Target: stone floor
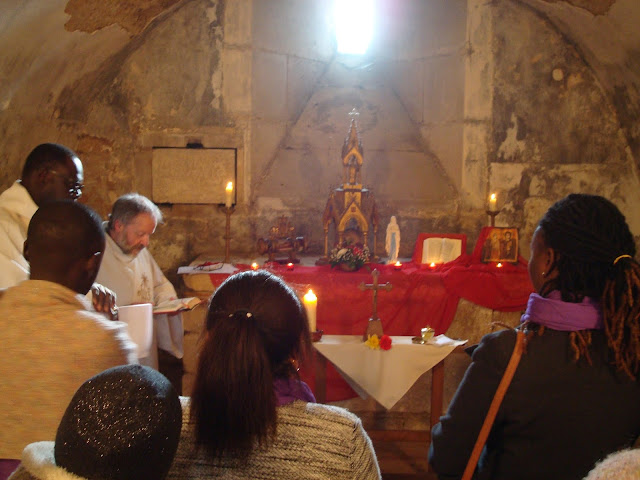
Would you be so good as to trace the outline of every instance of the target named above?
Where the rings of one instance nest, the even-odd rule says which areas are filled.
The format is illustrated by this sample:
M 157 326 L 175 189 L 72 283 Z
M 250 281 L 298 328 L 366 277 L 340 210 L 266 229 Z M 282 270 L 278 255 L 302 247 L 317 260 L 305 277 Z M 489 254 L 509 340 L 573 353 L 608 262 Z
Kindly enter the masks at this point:
M 427 471 L 427 461 L 428 443 L 422 442 L 386 441 L 377 439 L 372 433 L 372 439 L 384 480 L 437 480 L 436 474 Z

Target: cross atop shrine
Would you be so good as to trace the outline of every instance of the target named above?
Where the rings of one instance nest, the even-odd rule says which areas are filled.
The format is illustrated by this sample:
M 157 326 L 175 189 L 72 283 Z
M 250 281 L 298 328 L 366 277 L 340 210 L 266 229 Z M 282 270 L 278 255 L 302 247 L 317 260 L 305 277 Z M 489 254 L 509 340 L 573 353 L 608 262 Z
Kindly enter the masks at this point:
M 373 290 L 373 303 L 372 314 L 368 324 L 367 330 L 363 336 L 365 341 L 369 335 L 377 334 L 380 338 L 383 333 L 381 322 L 377 315 L 377 295 L 379 290 L 391 291 L 392 287 L 392 284 L 388 282 L 381 285 L 378 280 L 379 276 L 379 271 L 375 268 L 372 273 L 373 280 L 373 284 L 365 284 L 364 282 L 359 285 L 360 291 Z

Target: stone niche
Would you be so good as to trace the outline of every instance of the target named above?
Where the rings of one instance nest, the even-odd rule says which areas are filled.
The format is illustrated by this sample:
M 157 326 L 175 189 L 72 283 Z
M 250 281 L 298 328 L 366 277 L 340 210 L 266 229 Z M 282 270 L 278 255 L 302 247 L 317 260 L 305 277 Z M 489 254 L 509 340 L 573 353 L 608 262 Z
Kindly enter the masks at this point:
M 234 188 L 234 196 L 233 203 L 237 203 L 235 196 L 237 189 L 237 150 L 233 148 L 194 148 L 154 147 L 152 153 L 152 191 L 154 201 L 158 203 L 209 204 L 220 204 L 225 202 L 225 188 L 228 182 L 233 182 Z

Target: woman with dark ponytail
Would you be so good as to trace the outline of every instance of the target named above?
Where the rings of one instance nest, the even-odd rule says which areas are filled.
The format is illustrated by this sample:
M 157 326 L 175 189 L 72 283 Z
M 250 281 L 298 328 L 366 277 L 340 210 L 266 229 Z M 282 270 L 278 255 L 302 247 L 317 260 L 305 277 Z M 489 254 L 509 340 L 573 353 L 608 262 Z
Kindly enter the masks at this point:
M 276 276 L 264 271 L 245 271 L 230 277 L 211 295 L 192 399 L 183 398 L 184 425 L 181 440 L 169 479 L 225 478 L 242 479 L 264 478 L 283 479 L 313 478 L 320 479 L 380 479 L 380 472 L 371 442 L 357 417 L 341 408 L 317 404 L 311 391 L 298 375 L 298 362 L 303 362 L 311 347 L 309 329 L 305 309 L 292 289 Z
M 582 479 L 596 463 L 610 453 L 632 445 L 640 434 L 640 265 L 635 261 L 636 247 L 624 217 L 614 204 L 599 195 L 572 194 L 554 204 L 541 219 L 532 239 L 529 272 L 535 292 L 531 294 L 520 328 L 526 332 L 526 348 L 498 412 L 475 473 L 474 479 L 564 480 Z M 514 347 L 516 334 L 512 329 L 486 335 L 472 352 L 472 361 L 445 415 L 433 430 L 429 461 L 441 478 L 460 478 Z

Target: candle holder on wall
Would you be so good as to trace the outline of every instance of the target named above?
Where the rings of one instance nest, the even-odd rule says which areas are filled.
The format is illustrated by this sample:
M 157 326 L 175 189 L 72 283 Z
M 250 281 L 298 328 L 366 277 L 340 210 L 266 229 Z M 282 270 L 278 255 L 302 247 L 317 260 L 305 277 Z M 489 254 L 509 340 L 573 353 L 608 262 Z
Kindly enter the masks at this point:
M 231 237 L 230 226 L 230 216 L 235 212 L 235 207 L 231 206 L 219 206 L 219 209 L 225 213 L 226 217 L 225 233 L 224 237 L 225 241 L 225 254 L 224 263 L 230 263 L 230 241 Z
M 495 217 L 499 214 L 501 210 L 500 209 L 496 210 L 491 210 L 487 209 L 486 212 L 490 217 L 490 225 L 491 227 L 495 227 Z

